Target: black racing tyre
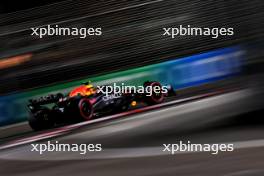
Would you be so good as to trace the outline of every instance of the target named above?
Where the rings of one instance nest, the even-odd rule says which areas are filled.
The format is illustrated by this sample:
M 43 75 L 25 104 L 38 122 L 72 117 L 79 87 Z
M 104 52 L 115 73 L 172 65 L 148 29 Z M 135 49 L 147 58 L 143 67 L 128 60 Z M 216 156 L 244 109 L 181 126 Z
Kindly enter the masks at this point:
M 80 99 L 80 100 L 78 104 L 78 108 L 81 119 L 82 120 L 91 120 L 93 116 L 93 110 L 94 112 L 93 106 L 89 99 L 87 98 L 84 98 Z
M 28 122 L 30 126 L 34 131 L 38 131 L 51 128 L 54 127 L 54 123 L 55 124 L 52 118 L 52 115 L 51 110 L 47 109 L 41 109 L 34 113 L 30 113 L 30 115 L 28 121 Z
M 163 93 L 162 92 L 162 87 L 160 83 L 155 81 L 153 82 L 145 82 L 144 85 L 145 89 L 151 88 L 152 91 L 150 96 L 147 94 L 146 93 L 144 97 L 145 99 L 145 103 L 149 104 L 147 105 L 152 105 L 162 103 L 164 101 L 164 97 L 165 97 Z M 154 91 L 154 87 L 156 87 L 156 86 L 160 87 L 160 91 L 159 93 L 155 93 Z

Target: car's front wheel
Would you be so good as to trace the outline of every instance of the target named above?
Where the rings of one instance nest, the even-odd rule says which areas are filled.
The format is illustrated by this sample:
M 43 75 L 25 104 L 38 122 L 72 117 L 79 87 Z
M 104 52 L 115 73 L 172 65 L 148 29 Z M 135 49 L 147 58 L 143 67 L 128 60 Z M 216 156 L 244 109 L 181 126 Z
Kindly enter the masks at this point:
M 146 90 L 145 98 L 145 102 L 149 105 L 158 104 L 163 102 L 165 97 L 163 93 L 162 92 L 162 87 L 160 83 L 155 81 L 153 82 L 146 82 L 145 81 L 144 86 Z

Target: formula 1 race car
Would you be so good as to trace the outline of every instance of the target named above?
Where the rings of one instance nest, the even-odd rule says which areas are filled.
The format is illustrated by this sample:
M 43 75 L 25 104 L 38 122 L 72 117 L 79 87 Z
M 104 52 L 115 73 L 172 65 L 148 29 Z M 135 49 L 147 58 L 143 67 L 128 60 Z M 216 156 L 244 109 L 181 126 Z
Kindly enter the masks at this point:
M 166 90 L 159 82 L 145 82 L 143 86 L 145 91 L 127 92 L 116 95 L 114 92 L 107 92 L 105 87 L 98 89 L 98 87 L 94 88 L 92 84 L 86 83 L 72 90 L 69 94 L 65 95 L 60 93 L 56 94 L 51 94 L 47 96 L 41 97 L 37 99 L 33 99 L 29 100 L 28 108 L 30 109 L 29 124 L 32 129 L 36 131 L 50 128 L 69 123 L 76 123 L 82 121 L 89 120 L 101 117 L 105 115 L 113 114 L 128 110 L 132 106 L 136 106 L 137 102 L 142 102 L 148 105 L 151 105 L 161 103 L 164 101 L 164 97 L 168 95 L 168 92 L 174 91 L 167 87 L 166 86 Z M 162 90 L 157 93 L 156 89 Z

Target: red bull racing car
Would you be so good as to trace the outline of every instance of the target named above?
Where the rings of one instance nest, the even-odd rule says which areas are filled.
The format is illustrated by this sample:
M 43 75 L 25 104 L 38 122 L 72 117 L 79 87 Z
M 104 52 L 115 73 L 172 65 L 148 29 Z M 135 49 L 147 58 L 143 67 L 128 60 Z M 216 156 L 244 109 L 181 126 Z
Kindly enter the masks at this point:
M 105 115 L 117 113 L 128 110 L 132 106 L 136 106 L 138 102 L 142 102 L 148 105 L 151 105 L 161 103 L 164 101 L 164 97 L 168 95 L 168 93 L 173 92 L 173 89 L 168 86 L 163 86 L 158 82 L 152 81 L 154 82 L 145 82 L 143 85 L 144 90 L 140 92 L 138 91 L 131 92 L 127 91 L 117 94 L 113 91 L 107 92 L 105 86 L 97 87 L 96 88 L 90 83 L 86 83 L 72 90 L 69 94 L 65 95 L 60 93 L 56 94 L 51 94 L 47 96 L 41 97 L 37 99 L 33 99 L 29 100 L 28 106 L 30 113 L 29 120 L 29 124 L 33 130 L 41 130 L 50 128 L 58 126 L 69 123 L 74 123 L 93 119 L 101 117 Z M 157 91 L 154 90 L 161 90 Z

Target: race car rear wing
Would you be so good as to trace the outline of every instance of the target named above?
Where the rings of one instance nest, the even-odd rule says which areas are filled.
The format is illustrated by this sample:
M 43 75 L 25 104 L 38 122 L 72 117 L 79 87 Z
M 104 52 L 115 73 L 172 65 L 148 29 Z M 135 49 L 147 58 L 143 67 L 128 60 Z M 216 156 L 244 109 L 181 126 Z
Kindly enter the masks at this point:
M 29 102 L 30 104 L 27 106 L 36 106 L 48 104 L 55 103 L 59 101 L 60 99 L 64 97 L 64 95 L 60 93 L 56 94 L 50 94 L 46 96 L 41 97 L 37 99 L 30 99 Z

